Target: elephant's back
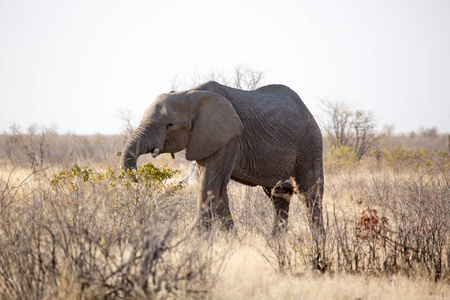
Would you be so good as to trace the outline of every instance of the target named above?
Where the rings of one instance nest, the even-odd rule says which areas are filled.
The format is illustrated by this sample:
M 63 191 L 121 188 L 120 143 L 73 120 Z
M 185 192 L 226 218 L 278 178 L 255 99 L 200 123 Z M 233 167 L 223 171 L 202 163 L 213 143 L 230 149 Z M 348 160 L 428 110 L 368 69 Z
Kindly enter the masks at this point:
M 309 111 L 297 93 L 285 85 L 274 84 L 272 85 L 268 85 L 257 89 L 253 91 L 245 91 L 233 89 L 231 97 L 228 97 L 234 106 L 239 110 L 239 106 L 243 105 L 245 111 L 253 111 L 257 113 L 262 112 L 268 116 L 279 117 L 287 117 L 289 116 L 301 119 L 305 118 Z
M 268 85 L 253 91 L 245 91 L 233 89 L 228 97 L 238 113 L 242 118 L 243 123 L 247 123 L 247 126 L 253 126 L 257 128 L 262 127 L 271 127 L 270 132 L 277 132 L 282 135 L 290 134 L 295 131 L 298 135 L 299 130 L 314 124 L 309 124 L 310 120 L 313 119 L 311 114 L 299 96 L 293 90 L 286 86 L 282 85 Z
M 309 113 L 307 108 L 297 93 L 285 85 L 277 84 L 266 85 L 255 90 L 249 91 L 242 90 L 222 85 L 214 81 L 209 81 L 192 89 L 209 91 L 217 93 L 223 96 L 229 100 L 238 112 L 255 111 L 255 112 L 266 111 L 273 111 L 277 107 L 282 109 L 289 108 L 296 112 L 297 114 L 300 113 L 299 117 L 302 117 L 302 113 Z

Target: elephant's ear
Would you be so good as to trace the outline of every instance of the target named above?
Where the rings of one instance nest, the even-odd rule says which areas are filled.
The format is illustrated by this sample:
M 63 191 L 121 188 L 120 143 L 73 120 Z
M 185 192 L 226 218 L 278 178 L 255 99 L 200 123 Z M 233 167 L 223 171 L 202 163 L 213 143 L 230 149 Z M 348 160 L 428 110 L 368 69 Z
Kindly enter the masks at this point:
M 229 142 L 230 139 L 242 133 L 243 125 L 237 113 L 231 103 L 224 97 L 216 93 L 204 91 L 191 91 L 188 94 L 192 102 L 192 126 L 189 135 L 186 150 L 186 159 L 191 160 L 200 160 L 210 155 Z

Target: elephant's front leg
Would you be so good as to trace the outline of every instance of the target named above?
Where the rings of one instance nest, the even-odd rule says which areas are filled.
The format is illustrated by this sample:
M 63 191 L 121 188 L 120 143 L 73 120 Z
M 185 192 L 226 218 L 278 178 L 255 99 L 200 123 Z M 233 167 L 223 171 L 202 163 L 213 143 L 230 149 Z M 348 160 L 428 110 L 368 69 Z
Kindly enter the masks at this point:
M 230 179 L 238 154 L 239 147 L 236 142 L 232 138 L 231 142 L 208 157 L 197 162 L 198 164 L 200 179 L 200 192 L 198 202 L 198 212 L 200 215 L 202 224 L 204 228 L 210 229 L 213 222 L 219 221 L 224 229 L 231 229 L 235 226 L 231 215 L 227 193 L 227 185 Z

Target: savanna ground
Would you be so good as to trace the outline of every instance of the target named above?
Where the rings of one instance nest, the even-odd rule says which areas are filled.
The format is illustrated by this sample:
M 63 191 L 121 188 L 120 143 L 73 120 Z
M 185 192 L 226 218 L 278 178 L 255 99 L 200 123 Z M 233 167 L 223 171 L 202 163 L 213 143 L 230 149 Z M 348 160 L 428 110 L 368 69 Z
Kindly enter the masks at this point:
M 323 205 L 326 237 L 320 244 L 316 244 L 308 227 L 306 213 L 300 196 L 292 199 L 288 231 L 272 237 L 271 228 L 274 212 L 269 200 L 260 188 L 252 188 L 233 183 L 228 186 L 237 233 L 227 233 L 215 228 L 206 234 L 191 226 L 196 210 L 196 182 L 191 178 L 188 184 L 180 183 L 187 174 L 189 164 L 179 154 L 175 160 L 165 155 L 152 159 L 144 156 L 140 161 L 141 168 L 132 175 L 118 169 L 118 158 L 113 152 L 120 150 L 124 142 L 124 137 L 89 136 L 59 136 L 47 131 L 32 130 L 0 136 L 0 299 L 141 299 L 145 298 L 244 299 L 449 299 L 450 292 L 450 157 L 445 136 L 384 137 L 378 149 L 358 160 L 354 152 L 345 147 L 325 151 L 325 196 Z

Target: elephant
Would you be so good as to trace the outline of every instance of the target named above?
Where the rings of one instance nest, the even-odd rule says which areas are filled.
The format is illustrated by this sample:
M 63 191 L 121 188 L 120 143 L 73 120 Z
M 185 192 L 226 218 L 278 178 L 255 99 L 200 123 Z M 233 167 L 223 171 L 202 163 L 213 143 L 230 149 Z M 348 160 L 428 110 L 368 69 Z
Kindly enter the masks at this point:
M 290 199 L 294 193 L 304 194 L 309 222 L 313 228 L 323 230 L 322 201 L 324 187 L 322 134 L 313 116 L 297 94 L 285 85 L 268 85 L 252 91 L 245 91 L 223 85 L 213 81 L 209 81 L 188 90 L 161 94 L 155 99 L 144 113 L 140 124 L 127 141 L 121 153 L 121 166 L 126 169 L 136 167 L 137 159 L 140 155 L 150 153 L 155 157 L 162 153 L 174 153 L 185 150 L 186 160 L 197 162 L 199 173 L 198 215 L 204 227 L 210 228 L 213 220 L 218 220 L 223 227 L 230 229 L 234 227 L 227 194 L 227 185 L 231 179 L 248 186 L 261 186 L 274 205 L 275 211 L 274 228 L 284 227 L 288 219 Z

